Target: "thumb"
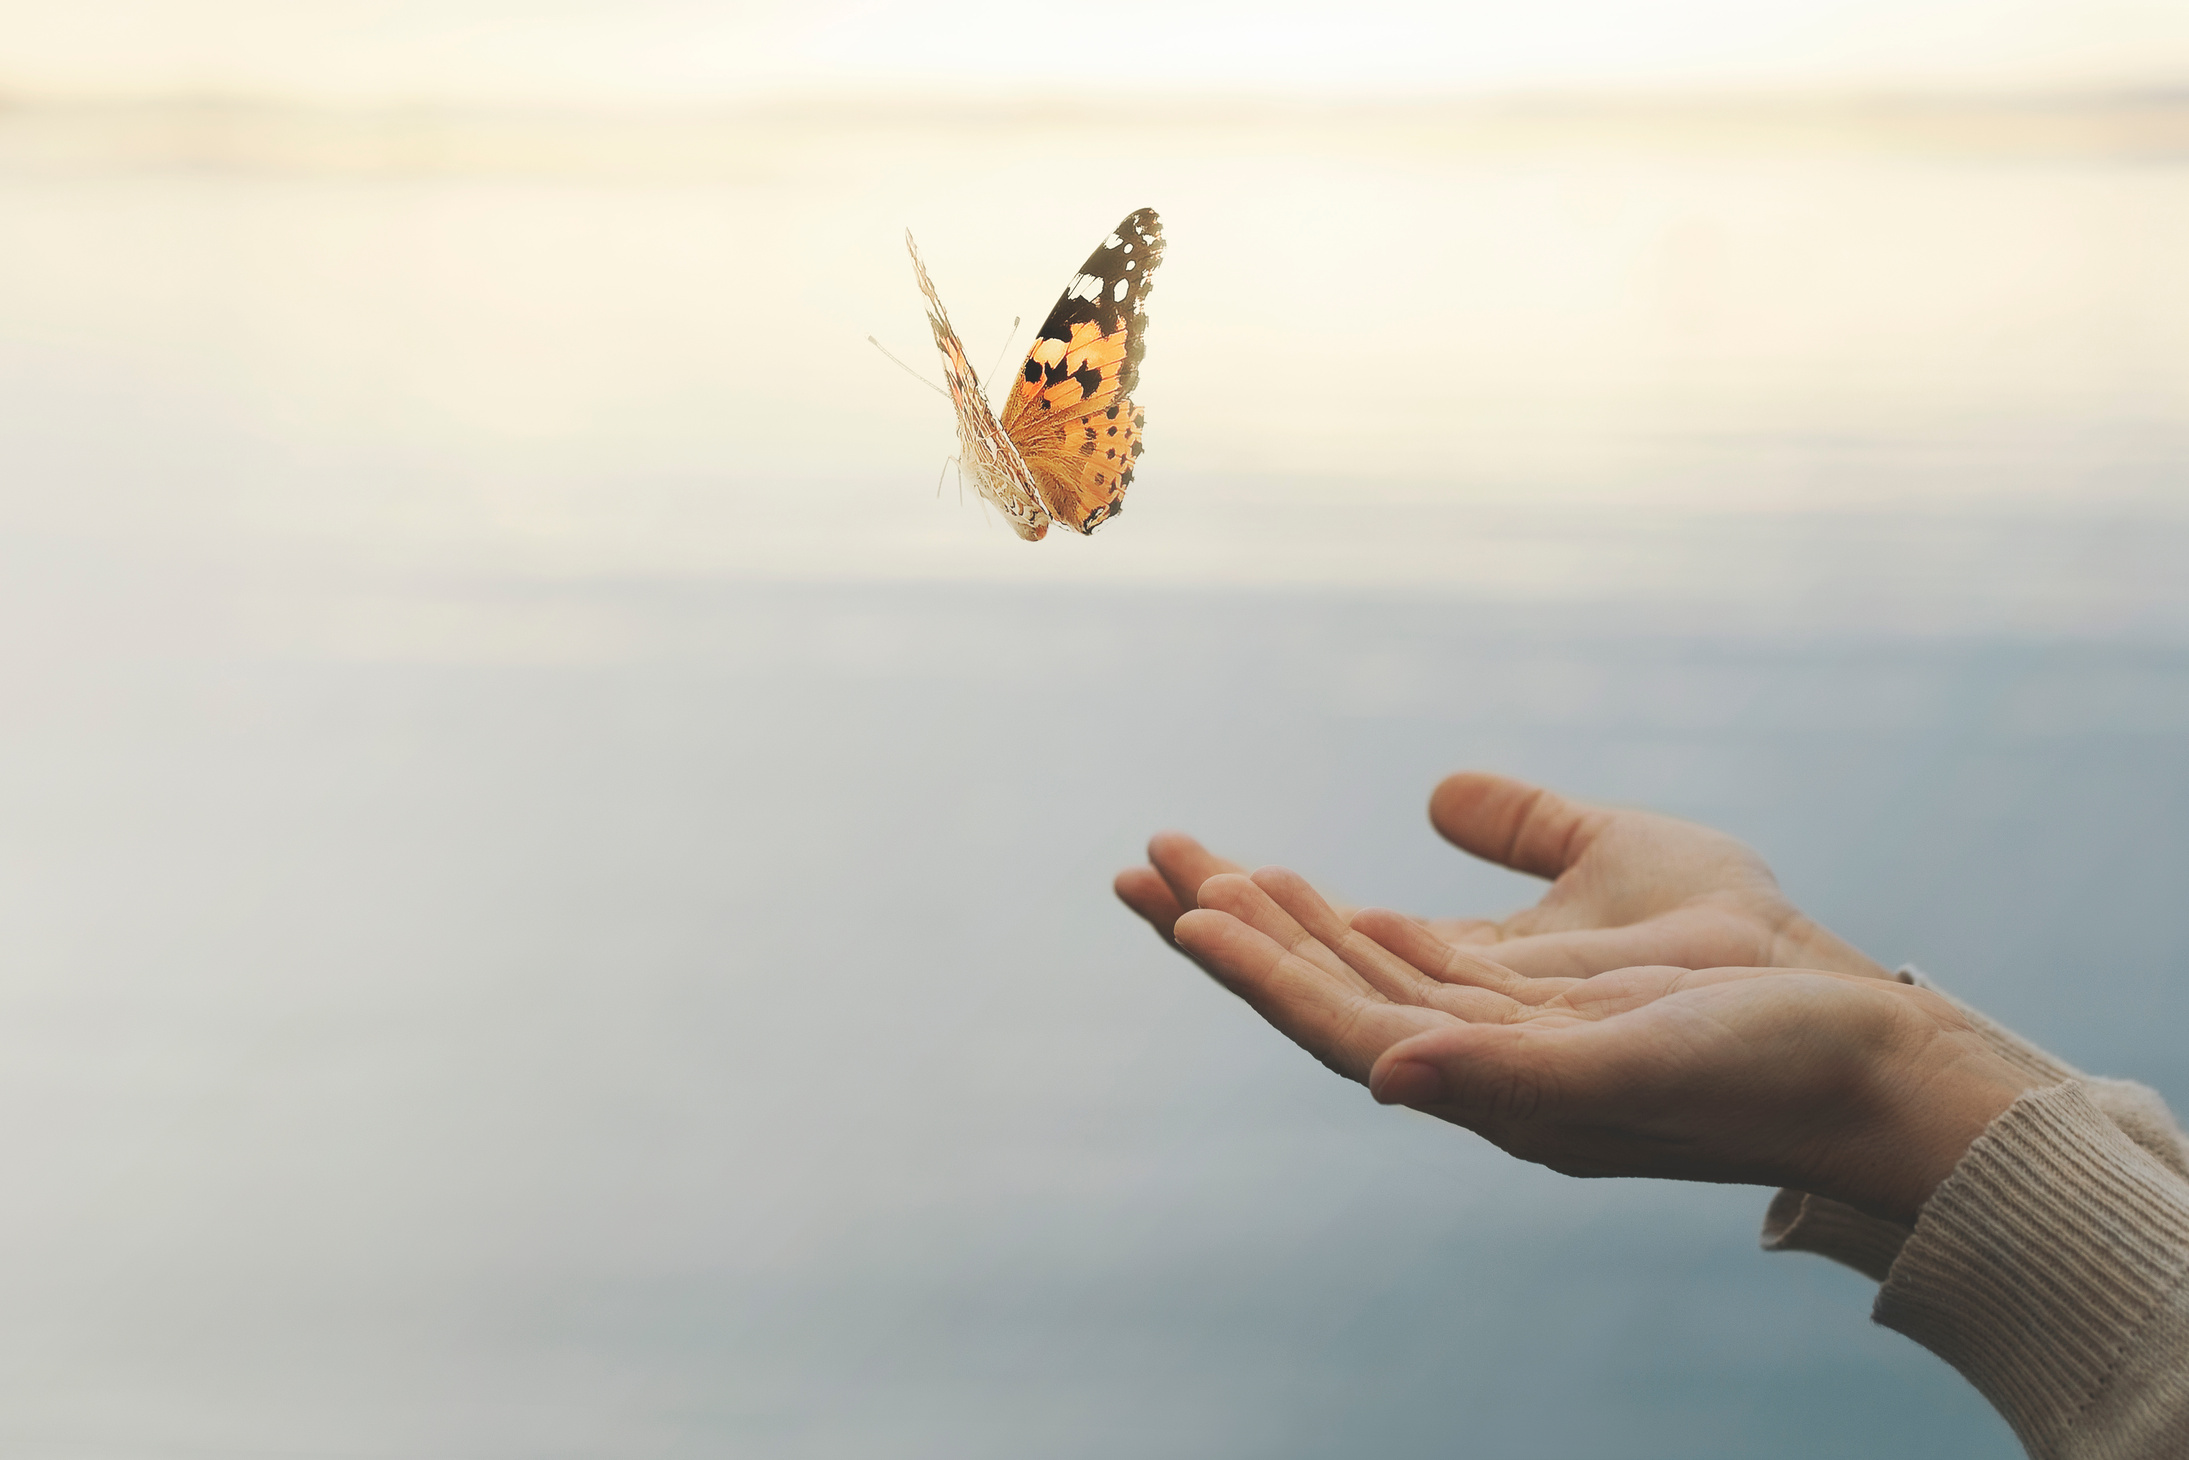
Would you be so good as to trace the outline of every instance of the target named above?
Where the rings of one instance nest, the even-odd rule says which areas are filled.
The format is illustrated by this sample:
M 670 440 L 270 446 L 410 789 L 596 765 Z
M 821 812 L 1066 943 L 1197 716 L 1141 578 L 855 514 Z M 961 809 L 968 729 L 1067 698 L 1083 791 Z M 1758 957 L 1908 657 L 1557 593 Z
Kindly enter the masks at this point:
M 1534 1024 L 1510 1025 L 1460 1024 L 1435 1029 L 1395 1043 L 1378 1058 L 1369 1074 L 1369 1089 L 1378 1103 L 1429 1107 L 1471 1126 L 1478 1122 L 1549 1123 L 1600 1119 L 1610 1106 L 1626 1101 L 1651 1078 L 1650 1060 L 1612 1025 L 1594 1023 L 1567 1025 Z
M 1438 833 L 1469 854 L 1523 872 L 1554 880 L 1577 861 L 1614 813 L 1569 799 L 1543 788 L 1502 776 L 1477 772 L 1461 772 L 1445 778 L 1431 794 L 1429 817 Z

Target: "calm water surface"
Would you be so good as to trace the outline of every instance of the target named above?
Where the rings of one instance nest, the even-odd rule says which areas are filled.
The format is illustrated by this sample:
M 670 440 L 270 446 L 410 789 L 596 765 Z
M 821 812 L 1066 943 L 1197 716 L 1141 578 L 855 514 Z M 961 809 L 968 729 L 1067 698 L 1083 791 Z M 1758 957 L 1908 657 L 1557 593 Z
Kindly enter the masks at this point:
M 1168 135 L 1114 199 L 999 206 L 1039 138 L 840 130 L 645 167 L 146 162 L 117 143 L 65 156 L 21 117 L 0 127 L 1 704 L 0 1139 L 12 1174 L 0 1210 L 0 1436 L 21 1456 L 1703 1456 L 2010 1456 L 2008 1433 L 1948 1370 L 1866 1319 L 1870 1285 L 1823 1262 L 1754 1252 L 1762 1192 L 1556 1178 L 1339 1084 L 1160 948 L 1108 899 L 1107 877 L 1165 824 L 1368 898 L 1429 911 L 1509 907 L 1534 893 L 1435 844 L 1420 806 L 1442 771 L 1480 764 L 1725 825 L 1764 849 L 1799 902 L 1882 959 L 1908 959 L 2071 1059 L 2188 1100 L 2189 836 L 2189 172 L 2146 161 L 1569 147 L 1509 153 L 1366 133 Z M 914 224 L 963 329 L 982 340 L 1041 308 L 1112 214 L 1160 205 L 1172 233 L 1148 363 L 1151 450 L 1127 515 L 1096 539 L 1026 548 L 931 484 L 948 440 L 943 408 L 860 342 L 920 338 L 896 230 Z

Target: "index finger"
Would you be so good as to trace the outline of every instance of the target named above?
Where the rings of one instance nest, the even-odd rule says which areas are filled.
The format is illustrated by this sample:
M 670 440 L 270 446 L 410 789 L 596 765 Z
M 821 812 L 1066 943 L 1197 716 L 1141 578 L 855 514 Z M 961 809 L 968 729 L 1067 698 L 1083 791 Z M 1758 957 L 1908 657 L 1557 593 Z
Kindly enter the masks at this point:
M 1458 980 L 1412 958 L 1395 945 L 1386 945 L 1356 925 L 1371 914 L 1357 914 L 1350 923 L 1329 906 L 1303 878 L 1283 868 L 1262 868 L 1251 878 L 1321 946 L 1327 948 L 1379 993 L 1392 1000 L 1426 1005 L 1468 1020 L 1500 1021 L 1512 1017 L 1520 1008 L 1493 977 L 1513 978 L 1495 965 L 1422 937 L 1444 955 L 1466 959 L 1494 972 L 1492 976 Z
M 1201 906 L 1229 914 L 1300 959 L 1319 968 L 1342 983 L 1377 998 L 1385 995 L 1338 955 L 1307 931 L 1257 880 L 1258 876 L 1226 874 L 1202 884 Z

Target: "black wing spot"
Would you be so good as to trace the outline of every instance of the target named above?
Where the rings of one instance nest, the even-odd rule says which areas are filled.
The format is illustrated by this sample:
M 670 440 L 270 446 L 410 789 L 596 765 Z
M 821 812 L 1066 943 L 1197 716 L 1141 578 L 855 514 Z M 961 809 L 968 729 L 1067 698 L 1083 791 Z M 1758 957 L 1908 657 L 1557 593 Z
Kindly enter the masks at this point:
M 1120 375 L 1120 390 L 1130 392 L 1136 384 L 1138 368 L 1144 353 L 1144 341 L 1138 336 L 1145 318 L 1145 298 L 1162 258 L 1163 244 L 1160 223 L 1152 210 L 1141 209 L 1128 216 L 1089 257 L 1072 282 L 1080 288 L 1060 298 L 1038 332 L 1038 339 L 1072 340 L 1075 325 L 1093 322 L 1103 338 L 1129 328 L 1126 356 Z M 1136 239 L 1140 258 L 1127 258 L 1135 252 Z
M 1024 371 L 1024 379 L 1029 383 L 1037 382 L 1042 379 L 1043 369 L 1039 362 L 1030 358 L 1025 362 Z
M 1106 409 L 1105 413 L 1106 419 L 1114 419 L 1118 416 L 1120 408 L 1118 404 L 1113 403 Z
M 1073 373 L 1073 378 L 1080 386 L 1082 397 L 1093 395 L 1101 383 L 1101 372 L 1090 364 Z

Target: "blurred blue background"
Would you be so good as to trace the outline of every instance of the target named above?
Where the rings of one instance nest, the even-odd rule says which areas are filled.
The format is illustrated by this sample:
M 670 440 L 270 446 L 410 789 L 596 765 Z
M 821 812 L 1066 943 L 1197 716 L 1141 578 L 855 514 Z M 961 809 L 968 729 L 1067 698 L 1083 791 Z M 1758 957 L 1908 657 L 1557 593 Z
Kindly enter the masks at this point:
M 0 8 L 11 58 L 0 125 L 0 1152 L 0 1441 L 19 1456 L 1488 1456 L 2013 1455 L 2007 1430 L 1942 1364 L 1866 1321 L 1872 1285 L 1818 1260 L 1755 1251 L 1764 1192 L 1557 1178 L 1335 1080 L 1161 947 L 1109 898 L 1108 877 L 1165 825 L 1366 899 L 1433 913 L 1509 909 L 1536 892 L 1435 842 L 1422 805 L 1444 771 L 1484 766 L 1725 826 L 1762 849 L 1799 903 L 1881 960 L 1907 961 L 2072 1061 L 2189 1099 L 2189 919 L 2189 101 L 2189 18 L 2173 7 L 1783 4 L 1247 11 L 1213 4 L 1025 17 L 1004 8 L 194 4 Z M 864 346 L 868 332 L 925 366 L 902 229 L 912 226 L 977 360 L 1035 316 L 1116 217 L 1147 203 L 1168 224 L 1143 392 L 1150 445 L 1125 516 L 1092 539 L 1022 544 L 934 475 L 952 444 L 946 409 Z

